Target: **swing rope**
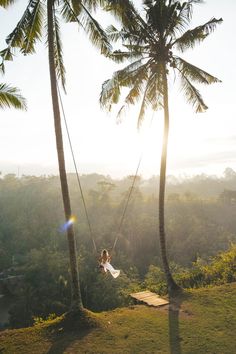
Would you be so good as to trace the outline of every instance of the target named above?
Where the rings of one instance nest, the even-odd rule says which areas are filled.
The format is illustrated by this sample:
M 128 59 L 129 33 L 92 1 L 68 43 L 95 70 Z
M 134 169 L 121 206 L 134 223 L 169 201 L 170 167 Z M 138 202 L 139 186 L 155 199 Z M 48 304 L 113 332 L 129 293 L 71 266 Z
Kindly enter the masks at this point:
M 88 223 L 89 231 L 93 244 L 94 250 L 97 254 L 99 252 L 98 251 L 95 240 L 93 236 L 93 233 L 91 225 L 85 200 L 80 179 L 76 162 L 73 148 L 71 139 L 67 122 L 66 116 L 62 99 L 59 87 L 57 82 L 57 87 L 59 98 L 61 108 L 66 129 L 68 139 L 72 157 L 73 162 L 76 174 L 80 192 L 85 212 L 87 223 Z M 111 253 L 113 252 L 116 246 L 118 240 L 120 236 L 120 232 L 124 221 L 127 210 L 135 184 L 142 159 L 142 153 L 141 153 L 136 170 L 126 201 L 120 221 L 118 228 L 117 235 L 114 241 L 111 251 Z M 152 115 L 151 123 L 152 123 L 153 117 Z
M 111 252 L 111 254 L 116 246 L 118 240 L 120 236 L 120 233 L 123 223 L 128 206 L 134 187 L 138 174 L 138 173 L 142 159 L 143 155 L 143 152 L 141 152 L 141 153 L 136 170 L 131 187 L 126 202 L 121 219 L 120 218 L 120 223 L 118 228 L 117 235 L 114 241 L 113 247 L 112 247 Z M 151 126 L 153 121 L 154 115 L 154 110 L 153 112 L 150 123 L 150 128 Z
M 134 187 L 137 177 L 139 169 L 142 159 L 142 154 L 141 154 L 139 159 L 135 174 L 133 180 L 125 205 L 122 216 L 121 217 L 118 229 L 116 239 L 115 237 L 114 243 L 111 250 L 111 254 L 113 252 L 116 246 L 118 239 L 120 235 L 120 233 L 123 223 L 128 206 Z
M 90 234 L 93 244 L 94 250 L 97 254 L 98 253 L 96 243 L 94 238 L 93 235 L 91 224 L 89 218 L 86 204 L 84 196 L 80 179 L 78 171 L 73 148 L 70 135 L 68 126 L 65 113 L 64 106 L 62 100 L 61 93 L 60 95 L 60 90 L 57 83 L 57 86 L 59 97 L 61 107 L 63 115 L 63 117 L 66 129 L 68 139 L 71 152 L 74 166 L 77 178 L 77 180 L 79 187 L 84 208 L 87 222 L 88 224 Z

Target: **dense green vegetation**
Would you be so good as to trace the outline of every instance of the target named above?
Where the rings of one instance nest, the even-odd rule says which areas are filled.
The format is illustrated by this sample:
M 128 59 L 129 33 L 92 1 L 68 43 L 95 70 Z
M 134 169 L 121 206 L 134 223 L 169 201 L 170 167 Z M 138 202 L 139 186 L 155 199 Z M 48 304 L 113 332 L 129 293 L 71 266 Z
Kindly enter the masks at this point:
M 13 328 L 31 325 L 36 317 L 46 318 L 51 312 L 60 315 L 66 311 L 70 303 L 70 288 L 68 254 L 65 234 L 60 230 L 64 219 L 61 209 L 61 199 L 59 191 L 59 179 L 55 176 L 44 177 L 5 175 L 0 181 L 0 272 L 3 278 L 7 275 L 23 275 L 24 279 L 20 284 L 20 290 L 11 310 L 10 324 Z M 167 241 L 172 272 L 179 284 L 185 287 L 195 287 L 235 281 L 235 267 L 236 251 L 235 246 L 230 244 L 236 242 L 236 221 L 234 217 L 236 206 L 233 199 L 222 198 L 225 189 L 230 190 L 236 181 L 234 171 L 228 170 L 222 179 L 204 176 L 182 181 L 178 181 L 172 177 L 168 178 L 166 207 Z M 113 257 L 112 263 L 123 272 L 117 280 L 99 273 L 97 265 L 98 254 L 94 254 L 92 242 L 79 193 L 75 175 L 69 175 L 73 209 L 77 219 L 75 226 L 79 248 L 78 253 L 83 301 L 85 306 L 94 311 L 106 310 L 129 304 L 128 292 L 146 287 L 162 294 L 166 293 L 166 285 L 161 267 L 161 262 L 157 232 L 158 228 L 157 205 L 158 176 L 147 180 L 139 179 L 132 196 Z M 132 178 L 128 177 L 121 180 L 114 180 L 110 177 L 94 174 L 81 176 L 81 181 L 84 191 L 91 224 L 98 249 L 112 247 Z M 225 254 L 215 256 L 220 252 L 230 249 Z M 211 183 L 212 189 L 206 187 Z
M 74 323 L 68 332 L 63 317 L 48 321 L 30 328 L 15 330 L 10 330 L 0 333 L 0 350 L 5 354 L 10 354 L 14 353 L 21 354 L 68 353 L 142 353 L 179 354 L 183 353 L 200 354 L 211 353 L 218 354 L 231 354 L 235 352 L 236 294 L 236 284 L 230 284 L 207 289 L 196 289 L 186 291 L 173 302 L 171 306 L 158 309 L 144 306 L 133 306 L 100 313 L 96 315 L 98 326 L 92 329 L 82 330 Z

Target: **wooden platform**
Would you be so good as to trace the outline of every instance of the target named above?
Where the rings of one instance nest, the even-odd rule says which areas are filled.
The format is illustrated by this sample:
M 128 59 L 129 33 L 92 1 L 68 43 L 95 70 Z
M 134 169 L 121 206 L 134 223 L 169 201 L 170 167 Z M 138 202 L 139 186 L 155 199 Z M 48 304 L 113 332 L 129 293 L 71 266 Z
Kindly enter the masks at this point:
M 170 303 L 166 300 L 159 297 L 160 296 L 156 294 L 149 291 L 141 291 L 143 292 L 134 293 L 130 294 L 131 297 L 139 301 L 144 302 L 150 306 L 154 306 L 157 307 L 169 304 Z

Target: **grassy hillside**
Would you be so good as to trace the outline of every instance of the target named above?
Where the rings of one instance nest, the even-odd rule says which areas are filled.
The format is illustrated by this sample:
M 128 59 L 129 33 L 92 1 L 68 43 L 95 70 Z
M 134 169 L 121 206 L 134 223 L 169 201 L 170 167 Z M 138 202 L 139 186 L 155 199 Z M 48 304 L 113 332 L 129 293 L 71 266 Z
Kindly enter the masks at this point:
M 101 313 L 96 316 L 99 326 L 89 330 L 81 330 L 76 326 L 71 330 L 66 329 L 61 319 L 57 319 L 31 328 L 16 330 L 8 330 L 0 333 L 0 354 L 11 354 L 75 353 L 110 353 L 128 353 L 191 354 L 236 354 L 236 283 L 211 288 L 198 289 L 186 292 L 168 306 L 158 309 L 139 305 Z

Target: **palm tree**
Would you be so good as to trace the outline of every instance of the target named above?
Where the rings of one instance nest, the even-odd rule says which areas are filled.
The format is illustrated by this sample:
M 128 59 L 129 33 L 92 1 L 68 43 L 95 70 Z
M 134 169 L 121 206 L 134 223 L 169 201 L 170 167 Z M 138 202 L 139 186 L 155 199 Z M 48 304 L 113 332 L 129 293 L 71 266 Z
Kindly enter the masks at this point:
M 102 3 L 102 1 L 94 1 L 56 0 L 29 0 L 28 4 L 20 20 L 13 31 L 6 39 L 7 47 L 0 54 L 4 60 L 12 60 L 13 56 L 13 50 L 18 47 L 24 55 L 30 54 L 35 52 L 35 45 L 43 36 L 44 23 L 47 22 L 47 36 L 48 54 L 52 101 L 54 118 L 54 122 L 59 170 L 63 203 L 66 223 L 68 223 L 67 233 L 68 245 L 69 249 L 72 292 L 71 311 L 77 310 L 81 311 L 83 307 L 80 288 L 75 239 L 73 225 L 70 221 L 72 214 L 65 164 L 60 112 L 58 96 L 58 87 L 57 80 L 59 79 L 65 91 L 65 68 L 63 63 L 62 46 L 60 31 L 60 18 L 67 22 L 77 22 L 87 33 L 92 43 L 100 49 L 104 53 L 110 50 L 109 44 L 106 35 L 98 23 L 91 15 L 91 10 L 96 8 L 97 3 Z M 5 4 L 12 2 L 5 0 Z M 88 5 L 86 8 L 85 3 Z
M 144 118 L 147 107 L 151 107 L 153 110 L 164 109 L 164 127 L 161 158 L 159 194 L 159 231 L 162 260 L 168 286 L 169 293 L 173 293 L 179 289 L 171 274 L 167 257 L 166 246 L 164 205 L 165 195 L 167 152 L 168 142 L 169 120 L 168 78 L 174 72 L 179 77 L 182 90 L 188 103 L 192 104 L 196 112 L 204 112 L 207 108 L 199 92 L 194 86 L 193 82 L 208 84 L 219 82 L 217 78 L 184 60 L 180 55 L 187 49 L 194 48 L 196 44 L 202 42 L 215 28 L 223 20 L 213 18 L 204 24 L 192 29 L 186 30 L 191 21 L 193 5 L 203 2 L 199 0 L 188 0 L 184 2 L 173 0 L 143 0 L 143 9 L 146 15 L 145 20 L 130 0 L 114 0 L 107 9 L 115 14 L 120 21 L 122 28 L 118 29 L 111 25 L 106 31 L 112 41 L 122 43 L 123 48 L 112 53 L 111 58 L 119 63 L 129 60 L 131 63 L 124 68 L 115 72 L 112 78 L 103 83 L 100 99 L 101 106 L 109 110 L 119 101 L 122 87 L 128 89 L 128 93 L 121 108 L 118 113 L 118 119 L 124 113 L 127 107 L 140 101 L 140 107 L 138 121 L 138 127 Z
M 9 107 L 13 107 L 13 108 L 25 110 L 26 108 L 26 103 L 25 98 L 21 95 L 19 90 L 16 88 L 3 83 L 0 83 L 0 108 Z

